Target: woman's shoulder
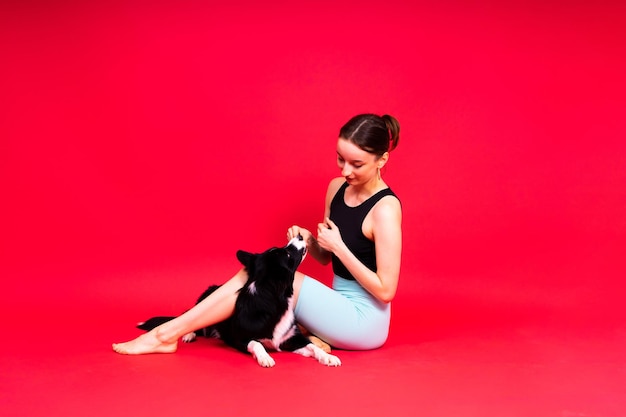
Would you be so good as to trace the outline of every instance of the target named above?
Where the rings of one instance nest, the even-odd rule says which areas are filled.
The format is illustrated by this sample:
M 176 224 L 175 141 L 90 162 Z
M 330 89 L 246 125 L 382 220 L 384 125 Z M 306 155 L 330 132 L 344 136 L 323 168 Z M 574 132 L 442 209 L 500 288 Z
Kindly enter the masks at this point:
M 402 218 L 402 208 L 401 204 L 399 200 L 395 194 L 391 193 L 384 196 L 377 202 L 373 208 L 373 214 L 376 219 L 382 220 L 392 218 Z
M 333 179 L 329 182 L 328 189 L 328 194 L 330 194 L 334 195 L 345 182 L 345 179 L 342 177 L 337 177 Z
M 338 177 L 331 180 L 328 186 L 326 196 L 326 205 L 329 207 L 330 203 L 341 186 L 345 183 L 345 179 L 342 177 Z

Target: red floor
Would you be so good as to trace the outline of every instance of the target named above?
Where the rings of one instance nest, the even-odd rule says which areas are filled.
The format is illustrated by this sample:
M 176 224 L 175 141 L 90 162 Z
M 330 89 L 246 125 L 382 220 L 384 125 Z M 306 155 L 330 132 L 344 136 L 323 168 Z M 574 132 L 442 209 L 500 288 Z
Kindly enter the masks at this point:
M 181 1 L 1 1 L 0 6 L 0 165 L 0 417 L 147 416 L 199 416 L 626 417 L 626 222 L 625 1 L 387 1 L 383 2 Z M 237 249 L 255 250 L 283 242 L 291 222 L 313 229 L 321 219 L 327 183 L 336 174 L 335 139 L 340 126 L 358 112 L 387 113 L 399 118 L 403 137 L 382 174 L 403 204 L 403 263 L 390 340 L 382 349 L 370 352 L 338 352 L 344 366 L 333 370 L 292 354 L 277 354 L 274 369 L 262 369 L 249 358 L 211 340 L 180 347 L 178 354 L 126 357 L 115 354 L 110 345 L 137 336 L 134 323 L 154 314 L 175 314 L 185 309 L 209 283 L 222 282 L 238 265 L 232 256 Z M 182 259 L 212 255 L 212 263 Z
M 78 271 L 73 271 L 75 287 L 59 294 L 49 290 L 68 276 L 49 275 L 50 288 L 28 289 L 29 276 L 17 274 L 3 304 L 4 330 L 0 368 L 0 405 L 5 416 L 108 416 L 199 415 L 232 416 L 281 415 L 438 416 L 500 416 L 617 417 L 626 415 L 626 327 L 616 322 L 600 322 L 554 310 L 533 313 L 530 303 L 526 315 L 482 302 L 480 307 L 471 297 L 454 299 L 433 291 L 409 297 L 399 296 L 394 306 L 394 318 L 391 337 L 384 348 L 369 352 L 336 352 L 344 362 L 342 368 L 326 368 L 309 359 L 286 353 L 275 354 L 277 365 L 271 369 L 262 369 L 250 358 L 209 339 L 181 346 L 177 354 L 124 357 L 111 352 L 110 344 L 137 336 L 133 323 L 150 315 L 175 312 L 185 307 L 188 289 L 204 274 L 216 271 L 190 267 L 183 269 L 144 269 L 101 273 L 85 272 L 82 282 Z M 189 284 L 177 285 L 171 278 L 172 273 L 188 274 Z M 48 291 L 55 299 L 41 297 Z

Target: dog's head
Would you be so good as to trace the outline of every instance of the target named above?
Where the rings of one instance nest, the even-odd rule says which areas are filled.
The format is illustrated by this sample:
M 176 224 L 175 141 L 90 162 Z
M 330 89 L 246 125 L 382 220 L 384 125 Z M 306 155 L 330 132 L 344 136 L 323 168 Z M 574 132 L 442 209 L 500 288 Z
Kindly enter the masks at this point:
M 289 280 L 288 285 L 292 284 L 295 271 L 301 263 L 306 255 L 306 244 L 300 235 L 291 240 L 285 247 L 279 248 L 272 248 L 261 253 L 257 254 L 252 253 L 241 250 L 237 251 L 237 258 L 247 270 L 250 278 L 258 282 L 266 278 L 270 281 L 276 282 L 278 280 Z

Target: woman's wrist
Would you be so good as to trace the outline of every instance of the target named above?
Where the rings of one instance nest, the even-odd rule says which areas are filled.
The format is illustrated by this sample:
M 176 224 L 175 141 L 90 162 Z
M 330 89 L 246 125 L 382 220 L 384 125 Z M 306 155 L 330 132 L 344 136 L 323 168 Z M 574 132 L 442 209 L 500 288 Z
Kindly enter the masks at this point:
M 307 247 L 312 256 L 320 262 L 320 263 L 325 264 L 329 262 L 331 258 L 331 252 L 328 251 L 320 246 L 316 238 L 312 234 L 307 244 Z

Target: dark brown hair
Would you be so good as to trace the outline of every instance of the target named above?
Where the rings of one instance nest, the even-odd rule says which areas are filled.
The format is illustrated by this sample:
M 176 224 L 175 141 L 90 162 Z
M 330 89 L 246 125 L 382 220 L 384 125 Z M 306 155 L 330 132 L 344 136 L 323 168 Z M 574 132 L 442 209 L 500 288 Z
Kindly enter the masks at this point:
M 367 152 L 375 154 L 380 158 L 385 152 L 389 152 L 397 147 L 399 139 L 400 126 L 398 121 L 393 116 L 387 115 L 379 116 L 375 114 L 360 114 L 350 119 L 340 130 L 339 137 L 348 140 Z

